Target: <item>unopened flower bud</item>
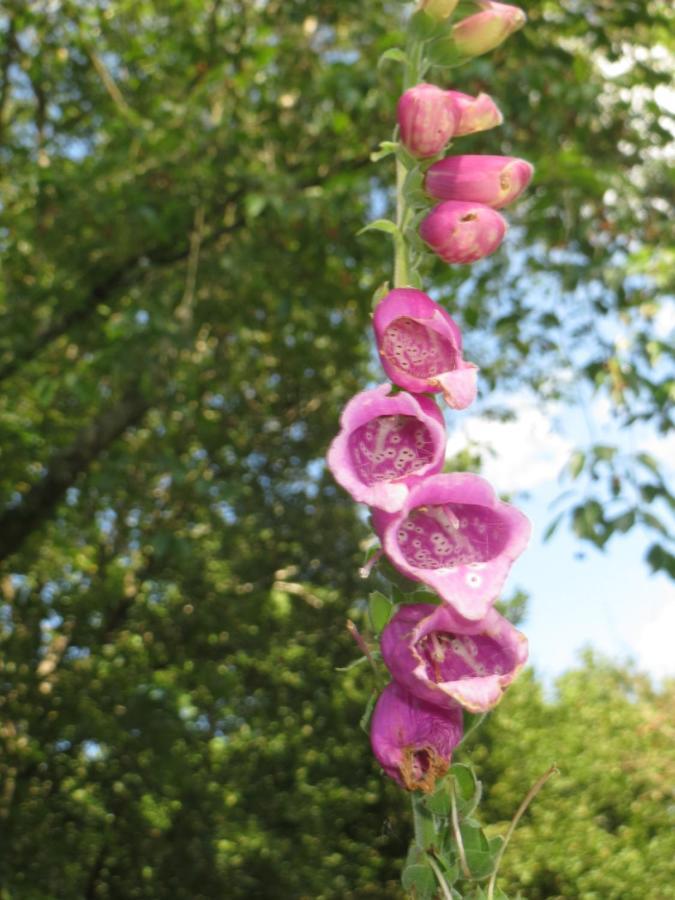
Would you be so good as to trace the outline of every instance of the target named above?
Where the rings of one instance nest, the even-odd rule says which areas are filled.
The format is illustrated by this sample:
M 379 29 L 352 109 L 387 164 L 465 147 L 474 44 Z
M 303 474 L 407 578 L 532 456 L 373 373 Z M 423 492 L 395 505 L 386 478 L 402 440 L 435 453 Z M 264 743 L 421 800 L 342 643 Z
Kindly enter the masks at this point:
M 513 33 L 525 24 L 526 16 L 523 10 L 515 6 L 494 2 L 485 1 L 481 4 L 484 8 L 479 12 L 460 21 L 452 28 L 452 34 L 456 48 L 462 56 L 473 57 L 490 51 L 498 46 Z
M 530 533 L 529 520 L 516 508 L 499 500 L 487 480 L 470 473 L 450 473 L 429 476 L 412 486 L 401 509 L 392 515 L 373 509 L 372 522 L 388 560 L 407 578 L 426 584 L 464 620 L 477 622 L 486 615 L 497 597 L 513 562 L 526 547 Z
M 500 209 L 515 200 L 524 190 L 531 180 L 534 170 L 531 164 L 522 159 L 500 156 L 478 155 L 457 155 L 447 157 L 432 165 L 428 170 L 425 181 L 425 188 L 433 198 L 443 200 L 467 201 L 484 204 L 494 209 Z
M 358 394 L 349 401 L 341 416 L 341 431 L 331 444 L 327 457 L 328 465 L 336 480 L 356 500 L 377 508 L 392 512 L 400 508 L 405 500 L 411 480 L 439 472 L 443 468 L 445 448 L 445 430 L 442 414 L 432 399 L 421 395 L 413 395 L 403 392 L 389 397 L 391 386 L 387 384 Z
M 387 774 L 408 790 L 419 790 L 429 794 L 434 790 L 437 780 L 446 773 L 451 761 L 452 752 L 461 739 L 463 731 L 463 717 L 460 705 L 444 709 L 432 706 L 410 694 L 396 683 L 391 683 L 384 689 L 377 702 L 371 722 L 370 735 L 373 753 Z
M 456 702 L 472 712 L 485 712 L 497 704 L 506 688 L 514 679 L 527 660 L 527 638 L 493 608 L 479 622 L 465 622 L 448 605 L 406 604 L 397 611 L 382 633 L 381 646 L 383 659 L 396 682 L 421 699 L 438 706 L 453 708 Z
M 456 91 L 449 91 L 452 97 L 459 115 L 459 121 L 456 127 L 455 136 L 461 136 L 487 130 L 500 125 L 503 121 L 503 116 L 491 97 L 486 94 L 482 93 L 475 97 Z
M 417 394 L 429 391 L 436 392 L 442 391 L 449 406 L 456 409 L 465 409 L 476 397 L 477 366 L 462 359 L 462 336 L 459 328 L 449 314 L 422 291 L 410 288 L 400 288 L 390 291 L 375 308 L 373 323 L 379 355 L 386 374 L 396 385 Z
M 451 201 L 447 201 L 436 206 L 422 222 L 420 226 L 420 236 L 435 253 L 447 263 L 463 264 L 475 262 L 492 253 L 498 248 L 506 232 L 507 225 L 501 215 L 486 205 L 478 203 Z
M 400 97 L 397 108 L 397 113 L 401 142 L 412 155 L 418 158 L 430 157 L 442 152 L 454 134 L 460 113 L 455 104 L 450 93 L 434 85 L 422 83 L 409 89 Z
M 449 17 L 454 11 L 460 0 L 421 0 L 418 9 L 423 11 L 432 18 L 439 21 Z

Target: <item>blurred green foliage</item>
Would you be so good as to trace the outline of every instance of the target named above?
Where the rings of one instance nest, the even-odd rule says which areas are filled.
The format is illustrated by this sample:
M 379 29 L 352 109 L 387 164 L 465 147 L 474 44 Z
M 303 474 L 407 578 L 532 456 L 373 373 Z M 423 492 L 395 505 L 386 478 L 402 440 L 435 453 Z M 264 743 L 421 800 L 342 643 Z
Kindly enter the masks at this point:
M 4 900 L 395 897 L 409 834 L 407 799 L 380 776 L 357 724 L 373 683 L 363 666 L 338 674 L 358 653 L 343 625 L 348 613 L 366 630 L 366 592 L 357 575 L 366 527 L 325 473 L 321 462 L 345 401 L 372 375 L 368 337 L 370 294 L 391 272 L 386 238 L 356 233 L 390 189 L 391 161 L 372 166 L 368 155 L 390 134 L 397 82 L 396 63 L 375 67 L 381 53 L 399 42 L 401 3 L 222 0 L 6 0 L 0 11 L 0 437 L 0 896 Z M 672 45 L 672 11 L 667 3 L 537 1 L 528 6 L 531 25 L 500 50 L 451 76 L 457 88 L 494 93 L 507 118 L 501 131 L 466 142 L 466 149 L 522 154 L 539 168 L 531 197 L 513 210 L 513 245 L 468 274 L 430 265 L 489 388 L 532 389 L 544 400 L 592 389 L 607 394 L 618 424 L 647 420 L 663 431 L 669 426 L 668 347 L 655 325 L 668 284 L 668 117 L 654 92 L 670 78 L 662 50 Z M 666 898 L 672 885 L 672 825 L 666 792 L 670 688 L 656 695 L 636 676 L 589 663 L 564 681 L 560 699 L 548 705 L 532 680 L 517 686 L 479 739 L 491 813 L 505 822 L 535 777 L 555 759 L 564 774 L 541 795 L 506 856 L 505 875 L 529 897 Z M 657 467 L 594 448 L 573 466 L 583 486 L 573 524 L 580 537 L 599 543 L 641 521 L 655 531 L 654 567 L 672 566 L 664 515 L 671 497 Z M 631 66 L 606 79 L 598 58 Z

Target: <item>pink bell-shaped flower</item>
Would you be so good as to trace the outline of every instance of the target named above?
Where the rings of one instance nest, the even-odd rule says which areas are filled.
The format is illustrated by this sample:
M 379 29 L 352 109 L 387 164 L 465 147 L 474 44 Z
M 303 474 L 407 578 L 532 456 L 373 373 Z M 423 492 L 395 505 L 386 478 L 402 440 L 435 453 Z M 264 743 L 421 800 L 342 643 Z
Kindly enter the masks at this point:
M 486 205 L 480 203 L 449 200 L 435 206 L 420 224 L 420 236 L 437 255 L 447 263 L 465 264 L 474 262 L 491 254 L 499 247 L 507 229 L 506 222 L 500 214 Z
M 397 385 L 414 393 L 442 391 L 449 406 L 456 409 L 465 409 L 476 397 L 477 366 L 462 359 L 462 339 L 460 329 L 446 311 L 423 292 L 411 287 L 391 290 L 376 307 L 373 322 L 378 351 L 385 373 Z
M 418 790 L 428 793 L 433 791 L 437 780 L 445 774 L 451 762 L 452 752 L 461 739 L 463 732 L 463 717 L 460 705 L 445 709 L 432 706 L 410 694 L 396 683 L 391 683 L 384 690 L 378 700 L 373 713 L 370 729 L 371 746 L 374 754 L 387 775 L 409 790 Z
M 447 605 L 414 604 L 402 606 L 384 629 L 381 640 L 382 656 L 394 679 L 414 695 L 437 706 L 454 708 L 456 702 L 472 712 L 484 712 L 498 704 L 505 689 L 514 679 L 526 661 L 528 650 L 526 637 L 492 608 L 481 621 L 468 623 L 462 619 Z
M 397 114 L 401 142 L 412 155 L 418 158 L 427 158 L 441 153 L 453 136 L 460 117 L 460 113 L 449 93 L 432 84 L 420 83 L 405 91 L 398 101 Z
M 462 20 L 453 27 L 452 34 L 456 48 L 463 56 L 470 57 L 481 55 L 495 48 L 505 41 L 510 35 L 522 27 L 526 21 L 526 16 L 522 9 L 511 5 L 483 0 L 480 3 L 481 11 Z
M 502 124 L 503 116 L 491 97 L 486 94 L 482 93 L 475 97 L 456 91 L 450 91 L 459 119 L 455 132 L 456 137 L 487 130 Z
M 436 199 L 481 203 L 494 209 L 500 209 L 515 200 L 525 189 L 531 180 L 534 170 L 531 164 L 522 159 L 500 156 L 476 155 L 457 155 L 445 158 L 432 165 L 426 174 L 425 187 L 429 195 Z
M 513 562 L 527 545 L 531 531 L 528 519 L 516 508 L 498 500 L 492 488 L 485 479 L 470 473 L 435 474 L 412 486 L 400 510 L 392 515 L 373 509 L 372 521 L 388 560 L 407 578 L 429 585 L 463 620 L 477 622 L 485 616 L 497 597 Z
M 431 398 L 402 393 L 390 396 L 391 386 L 387 384 L 357 394 L 347 404 L 341 416 L 341 430 L 328 449 L 327 462 L 336 480 L 356 500 L 389 512 L 400 509 L 406 498 L 411 480 L 439 472 L 444 464 L 445 432 L 442 414 Z

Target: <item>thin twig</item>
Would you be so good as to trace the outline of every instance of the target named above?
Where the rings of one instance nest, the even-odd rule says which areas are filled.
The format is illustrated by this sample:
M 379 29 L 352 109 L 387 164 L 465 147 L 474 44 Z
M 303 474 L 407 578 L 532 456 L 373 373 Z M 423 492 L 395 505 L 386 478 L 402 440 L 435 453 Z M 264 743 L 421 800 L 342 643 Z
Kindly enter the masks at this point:
M 357 627 L 352 620 L 348 619 L 347 622 L 347 629 L 352 637 L 368 660 L 379 681 L 380 674 L 375 661 L 369 648 L 366 642 L 359 632 Z
M 195 211 L 193 229 L 190 238 L 190 246 L 183 297 L 176 310 L 176 318 L 180 321 L 187 322 L 192 318 L 192 314 L 199 262 L 199 257 L 204 230 L 205 212 L 204 208 L 201 204 Z
M 554 763 L 532 786 L 518 808 L 511 822 L 504 838 L 504 841 L 497 854 L 493 870 L 488 887 L 487 900 L 493 900 L 497 876 L 502 857 L 520 819 L 525 812 L 532 801 L 550 778 L 554 775 L 560 772 Z
M 486 713 L 483 713 L 475 720 L 469 728 L 463 735 L 462 739 L 458 745 L 457 749 L 463 745 L 466 741 L 469 736 L 482 724 L 487 715 Z
M 454 781 L 451 778 L 450 783 L 451 809 L 451 817 L 453 833 L 458 852 L 463 875 L 467 878 L 471 878 L 471 872 L 467 862 L 459 822 Z
M 441 870 L 431 854 L 427 854 L 428 861 L 435 875 L 444 898 L 444 900 L 452 900 L 452 896 Z
M 101 58 L 91 49 L 87 47 L 87 52 L 96 71 L 110 97 L 125 117 L 134 113 L 126 101 L 110 72 Z

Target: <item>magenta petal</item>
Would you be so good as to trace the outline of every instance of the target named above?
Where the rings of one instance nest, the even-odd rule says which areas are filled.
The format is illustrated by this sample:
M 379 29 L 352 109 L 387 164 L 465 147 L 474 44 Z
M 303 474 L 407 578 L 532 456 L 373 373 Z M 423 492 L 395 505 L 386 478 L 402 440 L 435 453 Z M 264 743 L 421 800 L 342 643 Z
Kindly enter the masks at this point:
M 405 91 L 398 101 L 397 116 L 401 141 L 408 151 L 417 158 L 424 158 L 434 156 L 442 152 L 454 134 L 456 125 L 460 114 L 449 92 L 431 84 L 420 83 Z
M 445 774 L 451 762 L 452 752 L 461 739 L 463 731 L 462 708 L 458 705 L 444 709 L 432 706 L 411 695 L 396 683 L 391 683 L 384 690 L 377 701 L 371 722 L 370 734 L 373 753 L 387 774 L 408 790 L 420 790 L 427 793 L 433 791 L 437 780 Z
M 513 506 L 499 501 L 486 480 L 469 472 L 432 475 L 412 487 L 401 509 L 392 515 L 373 510 L 373 524 L 388 560 L 406 577 L 428 585 L 460 616 L 468 621 L 478 621 L 485 616 L 499 593 L 513 562 L 526 546 L 530 535 L 530 524 L 527 518 Z
M 349 401 L 341 416 L 341 430 L 328 449 L 327 462 L 337 482 L 356 500 L 391 513 L 401 508 L 408 493 L 410 483 L 417 478 L 439 472 L 444 464 L 445 432 L 442 414 L 432 399 L 401 392 L 390 397 L 391 386 L 387 384 L 358 394 Z
M 385 372 L 394 383 L 412 392 L 442 392 L 451 408 L 464 409 L 475 398 L 477 367 L 462 359 L 462 340 L 459 328 L 447 312 L 420 290 L 409 288 L 391 290 L 376 307 L 373 322 L 378 351 Z
M 448 263 L 464 264 L 474 262 L 494 252 L 499 246 L 506 232 L 506 222 L 497 212 L 484 204 L 449 200 L 434 207 L 420 225 L 420 236 L 441 259 Z
M 475 97 L 456 91 L 450 91 L 458 113 L 459 121 L 456 127 L 455 136 L 461 136 L 490 129 L 499 125 L 503 122 L 503 116 L 491 97 L 486 94 L 482 93 Z
M 531 164 L 522 159 L 499 156 L 477 155 L 458 155 L 445 158 L 432 165 L 428 170 L 425 181 L 425 189 L 434 199 L 474 202 L 484 204 L 494 209 L 500 209 L 515 200 L 525 189 L 531 180 L 534 170 Z
M 490 51 L 498 46 L 514 32 L 523 26 L 526 20 L 526 15 L 521 9 L 512 5 L 482 0 L 479 5 L 483 7 L 482 11 L 462 20 L 453 27 L 452 35 L 455 46 L 460 53 L 466 56 L 476 56 Z
M 474 401 L 477 391 L 477 377 L 478 367 L 470 363 L 465 363 L 454 371 L 440 374 L 437 380 L 443 392 L 444 398 L 450 407 L 454 409 L 465 409 Z
M 396 681 L 420 699 L 442 707 L 453 707 L 456 702 L 473 712 L 487 711 L 498 703 L 505 689 L 514 679 L 527 659 L 527 638 L 493 609 L 479 622 L 466 622 L 447 605 L 439 606 L 416 604 L 401 607 L 385 628 L 380 641 L 384 661 Z

